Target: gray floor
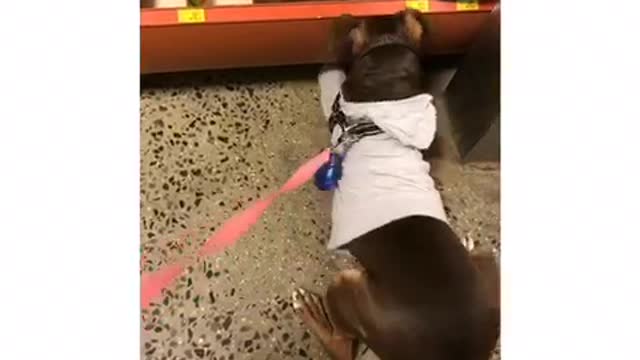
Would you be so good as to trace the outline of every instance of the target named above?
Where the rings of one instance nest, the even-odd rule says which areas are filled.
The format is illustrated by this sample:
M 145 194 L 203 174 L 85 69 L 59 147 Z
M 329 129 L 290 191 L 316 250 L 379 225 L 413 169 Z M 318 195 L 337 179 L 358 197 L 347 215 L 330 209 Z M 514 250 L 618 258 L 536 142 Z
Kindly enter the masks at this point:
M 280 185 L 300 163 L 328 144 L 327 130 L 319 109 L 315 68 L 285 68 L 281 69 L 171 75 L 143 79 L 141 98 L 141 211 L 143 270 L 150 270 L 186 254 L 192 254 L 211 232 L 239 208 Z M 143 313 L 142 350 L 145 359 L 325 359 L 322 349 L 293 315 L 289 302 L 290 293 L 298 284 L 322 291 L 339 266 L 323 247 L 330 226 L 327 200 L 310 185 L 277 201 L 248 235 L 221 255 L 197 262 L 159 301 Z M 464 165 L 445 163 L 435 175 L 442 180 L 442 190 L 453 227 L 462 236 L 471 236 L 478 246 L 499 248 L 499 205 L 500 201 L 499 164 L 489 163 Z

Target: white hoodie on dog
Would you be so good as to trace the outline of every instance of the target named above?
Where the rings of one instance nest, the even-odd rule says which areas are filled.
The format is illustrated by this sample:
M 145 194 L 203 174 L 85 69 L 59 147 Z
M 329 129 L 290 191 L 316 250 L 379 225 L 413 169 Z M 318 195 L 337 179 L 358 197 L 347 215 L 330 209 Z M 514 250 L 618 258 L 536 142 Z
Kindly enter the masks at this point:
M 432 96 L 425 93 L 410 98 L 394 101 L 353 103 L 340 99 L 340 107 L 348 118 L 368 118 L 385 132 L 382 134 L 366 137 L 357 142 L 347 151 L 343 163 L 343 175 L 333 196 L 331 236 L 328 245 L 328 249 L 336 249 L 366 233 L 398 219 L 414 215 L 429 216 L 447 222 L 441 197 L 429 173 L 430 167 L 428 162 L 424 161 L 419 150 L 428 148 L 434 140 L 436 128 L 436 110 L 432 102 Z M 345 78 L 345 74 L 339 70 L 325 70 L 320 73 L 319 78 L 322 110 L 327 120 L 331 114 L 331 106 Z M 340 127 L 333 129 L 332 140 L 334 144 L 340 134 Z

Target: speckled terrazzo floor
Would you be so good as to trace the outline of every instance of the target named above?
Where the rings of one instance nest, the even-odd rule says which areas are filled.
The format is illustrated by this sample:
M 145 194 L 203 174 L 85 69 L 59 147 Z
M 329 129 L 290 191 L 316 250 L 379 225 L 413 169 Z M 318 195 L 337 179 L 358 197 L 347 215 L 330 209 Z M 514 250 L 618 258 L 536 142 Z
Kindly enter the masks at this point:
M 143 79 L 141 97 L 141 212 L 143 270 L 150 270 L 184 255 L 192 254 L 208 235 L 237 209 L 280 185 L 302 161 L 322 148 L 327 142 L 327 131 L 319 109 L 315 68 L 287 68 L 283 69 L 166 75 Z M 198 261 L 159 301 L 143 312 L 142 351 L 143 359 L 326 359 L 319 345 L 294 316 L 289 304 L 289 295 L 296 285 L 323 290 L 340 264 L 329 256 L 324 247 L 330 225 L 327 198 L 308 185 L 301 190 L 278 200 L 249 234 L 233 247 L 216 257 Z M 476 164 L 467 166 L 450 165 L 442 177 L 442 190 L 453 227 L 462 236 L 470 236 L 481 246 L 499 248 L 499 168 L 497 164 Z

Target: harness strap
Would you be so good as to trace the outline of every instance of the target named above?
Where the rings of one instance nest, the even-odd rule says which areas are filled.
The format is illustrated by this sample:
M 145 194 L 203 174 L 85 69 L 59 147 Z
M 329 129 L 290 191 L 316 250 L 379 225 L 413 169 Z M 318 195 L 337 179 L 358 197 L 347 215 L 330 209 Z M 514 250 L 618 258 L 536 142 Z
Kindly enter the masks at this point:
M 340 108 L 341 93 L 338 93 L 332 106 L 332 112 L 329 119 L 329 130 L 331 134 L 336 125 L 341 128 L 342 132 L 337 142 L 334 146 L 334 150 L 340 147 L 341 148 L 340 152 L 344 152 L 352 145 L 364 137 L 377 135 L 383 133 L 383 130 L 381 129 L 369 119 L 357 119 L 358 121 L 351 121 L 350 125 L 349 119 Z

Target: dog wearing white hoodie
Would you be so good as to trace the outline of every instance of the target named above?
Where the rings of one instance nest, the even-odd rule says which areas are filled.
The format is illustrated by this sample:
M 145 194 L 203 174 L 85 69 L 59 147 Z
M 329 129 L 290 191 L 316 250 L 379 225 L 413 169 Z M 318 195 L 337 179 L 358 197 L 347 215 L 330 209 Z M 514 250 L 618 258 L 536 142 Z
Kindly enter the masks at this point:
M 346 17 L 338 27 L 344 31 L 334 39 L 339 67 L 322 71 L 319 78 L 322 111 L 328 120 L 338 112 L 347 125 L 330 128 L 332 146 L 340 145 L 341 134 L 361 122 L 374 124 L 378 131 L 362 136 L 344 150 L 341 177 L 333 194 L 331 235 L 327 246 L 331 250 L 346 251 L 357 259 L 362 268 L 345 270 L 338 274 L 323 296 L 302 288 L 293 293 L 293 307 L 334 359 L 345 360 L 359 358 L 379 359 L 482 360 L 488 358 L 496 343 L 499 331 L 498 272 L 492 254 L 471 254 L 449 226 L 441 197 L 429 173 L 430 166 L 421 153 L 432 145 L 436 134 L 436 112 L 432 97 L 421 88 L 419 79 L 423 72 L 419 49 L 423 28 L 419 14 L 412 11 L 404 11 L 392 17 L 360 20 Z

